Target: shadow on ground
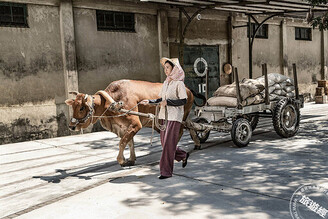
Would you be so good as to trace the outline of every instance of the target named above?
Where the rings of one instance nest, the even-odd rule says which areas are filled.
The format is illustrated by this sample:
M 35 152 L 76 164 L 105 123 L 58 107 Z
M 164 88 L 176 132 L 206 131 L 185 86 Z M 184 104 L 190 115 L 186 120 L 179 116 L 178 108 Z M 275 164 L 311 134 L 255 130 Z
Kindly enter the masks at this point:
M 157 179 L 157 174 L 138 176 L 130 176 L 114 180 L 110 183 L 131 183 L 138 187 L 143 196 L 136 198 L 128 198 L 122 202 L 126 205 L 133 207 L 150 205 L 155 198 L 164 203 L 167 210 L 181 217 L 185 211 L 193 211 L 195 207 L 206 206 L 225 215 L 237 215 L 242 218 L 250 213 L 258 214 L 263 213 L 270 217 L 277 218 L 290 218 L 289 211 L 289 200 L 293 193 L 300 185 L 313 183 L 320 184 L 327 181 L 328 163 L 327 159 L 328 151 L 328 120 L 303 123 L 297 136 L 289 139 L 282 139 L 273 132 L 255 136 L 248 148 L 231 148 L 231 143 L 215 146 L 192 154 L 188 168 L 182 169 L 179 164 L 175 163 L 175 177 L 162 181 Z M 207 218 L 215 218 L 210 210 Z
M 147 175 L 140 176 L 132 175 L 112 180 L 111 183 L 134 184 L 143 195 L 137 198 L 127 198 L 122 203 L 128 206 L 133 207 L 150 205 L 154 199 L 165 204 L 165 208 L 178 216 L 183 216 L 184 212 L 200 209 L 204 206 L 209 210 L 207 218 L 216 218 L 212 211 L 220 212 L 225 215 L 237 215 L 241 217 L 252 212 L 256 217 L 262 214 L 275 218 L 289 218 L 289 200 L 293 193 L 300 185 L 313 183 L 320 184 L 327 181 L 328 163 L 327 159 L 328 151 L 328 121 L 311 121 L 301 124 L 299 133 L 292 138 L 282 139 L 273 131 L 254 136 L 248 147 L 244 148 L 233 147 L 231 142 L 225 143 L 192 153 L 187 168 L 182 169 L 179 164 L 175 163 L 175 177 L 162 181 L 157 179 L 157 167 L 151 167 L 152 171 Z M 38 178 L 50 182 L 59 182 L 69 176 L 74 176 L 85 180 L 108 172 L 122 170 L 114 160 L 112 162 L 83 167 L 78 171 L 67 174 L 67 170 L 60 170 L 61 175 L 51 176 L 38 176 Z M 159 150 L 153 160 L 157 162 L 160 155 Z M 139 162 L 142 166 L 146 160 L 140 159 Z

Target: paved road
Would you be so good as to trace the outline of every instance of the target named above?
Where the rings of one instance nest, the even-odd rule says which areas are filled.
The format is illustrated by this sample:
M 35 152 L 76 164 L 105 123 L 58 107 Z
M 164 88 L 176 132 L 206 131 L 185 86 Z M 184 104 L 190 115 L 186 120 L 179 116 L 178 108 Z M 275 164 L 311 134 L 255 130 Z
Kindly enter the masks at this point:
M 137 159 L 137 165 L 130 168 L 121 168 L 116 161 L 118 140 L 113 133 L 103 132 L 3 145 L 0 146 L 0 217 L 39 218 L 159 218 L 270 218 L 289 218 L 289 200 L 296 188 L 303 184 L 314 183 L 328 188 L 327 174 L 328 170 L 328 106 L 309 103 L 302 111 L 301 127 L 297 136 L 289 139 L 282 139 L 273 131 L 270 118 L 261 120 L 249 146 L 245 148 L 238 148 L 233 145 L 229 134 L 212 133 L 208 142 L 203 145 L 203 150 L 192 152 L 187 168 L 183 169 L 180 163 L 175 163 L 175 176 L 166 180 L 158 180 L 158 162 L 161 152 L 161 148 L 158 134 L 154 139 L 154 144 L 151 148 L 149 142 L 151 129 L 144 129 L 135 138 Z M 193 150 L 193 144 L 187 132 L 178 145 L 189 151 Z

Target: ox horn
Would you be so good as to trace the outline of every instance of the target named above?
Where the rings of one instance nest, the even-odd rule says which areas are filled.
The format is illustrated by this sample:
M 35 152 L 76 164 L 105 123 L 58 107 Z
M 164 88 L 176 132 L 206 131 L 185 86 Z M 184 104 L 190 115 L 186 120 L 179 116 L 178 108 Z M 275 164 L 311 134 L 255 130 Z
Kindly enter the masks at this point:
M 105 108 L 108 108 L 111 104 L 115 102 L 113 98 L 105 91 L 103 90 L 99 90 L 101 91 L 97 91 L 96 94 L 96 95 L 98 94 L 102 96 L 106 101 L 105 104 Z
M 72 92 L 69 92 L 69 94 L 78 95 L 78 92 L 74 91 L 70 91 Z

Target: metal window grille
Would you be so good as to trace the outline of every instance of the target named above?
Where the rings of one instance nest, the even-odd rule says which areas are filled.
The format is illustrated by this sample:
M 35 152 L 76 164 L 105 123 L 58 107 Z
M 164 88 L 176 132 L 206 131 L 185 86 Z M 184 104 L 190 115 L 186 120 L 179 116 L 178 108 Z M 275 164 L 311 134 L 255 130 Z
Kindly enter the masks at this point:
M 28 17 L 27 8 L 26 4 L 9 3 L 5 2 L 0 2 L 0 26 L 15 27 L 28 27 L 27 18 Z
M 312 41 L 312 30 L 311 28 L 307 28 L 295 27 L 295 40 L 303 40 Z
M 255 37 L 256 38 L 261 38 L 268 39 L 268 24 L 263 24 L 258 31 Z M 257 24 L 253 23 L 251 25 L 251 35 L 253 38 L 256 29 L 258 26 Z M 249 28 L 247 25 L 247 37 L 249 37 Z
M 97 23 L 97 30 L 100 31 L 112 31 L 131 32 L 135 32 L 135 18 L 133 13 L 126 13 L 120 12 L 106 11 L 98 10 L 96 11 Z

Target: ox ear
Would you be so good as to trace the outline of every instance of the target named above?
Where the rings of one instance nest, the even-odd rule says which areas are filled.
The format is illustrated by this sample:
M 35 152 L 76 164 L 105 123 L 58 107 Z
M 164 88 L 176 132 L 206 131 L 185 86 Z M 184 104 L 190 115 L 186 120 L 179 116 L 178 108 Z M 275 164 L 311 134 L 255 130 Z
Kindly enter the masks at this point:
M 69 106 L 73 104 L 74 103 L 74 99 L 68 99 L 64 101 L 66 102 L 65 103 Z
M 106 100 L 105 105 L 106 110 L 111 104 L 115 102 L 113 99 L 106 91 L 101 90 L 96 93 L 97 96 L 97 94 L 102 96 L 102 97 Z

